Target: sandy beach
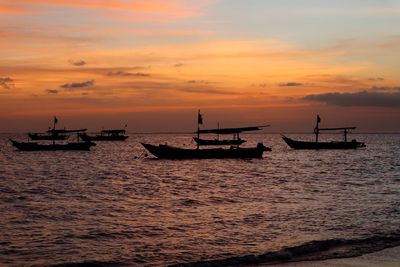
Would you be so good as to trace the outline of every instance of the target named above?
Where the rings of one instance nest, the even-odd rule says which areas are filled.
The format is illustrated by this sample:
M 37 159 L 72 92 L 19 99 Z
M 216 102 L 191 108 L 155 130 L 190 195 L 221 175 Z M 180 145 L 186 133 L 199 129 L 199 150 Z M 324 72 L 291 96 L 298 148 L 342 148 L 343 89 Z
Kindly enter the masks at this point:
M 357 257 L 346 258 L 334 259 L 319 261 L 308 261 L 288 263 L 275 265 L 261 265 L 264 266 L 268 266 L 291 267 L 337 267 L 396 267 L 400 266 L 400 246 L 390 248 Z

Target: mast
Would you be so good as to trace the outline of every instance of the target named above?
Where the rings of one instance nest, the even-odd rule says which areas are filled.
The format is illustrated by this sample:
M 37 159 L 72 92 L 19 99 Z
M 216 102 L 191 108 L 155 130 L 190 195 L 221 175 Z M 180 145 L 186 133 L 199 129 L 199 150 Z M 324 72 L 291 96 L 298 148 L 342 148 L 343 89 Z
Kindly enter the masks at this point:
M 318 114 L 317 116 L 317 120 L 315 128 L 314 127 L 314 132 L 316 136 L 316 143 L 318 143 L 319 131 L 319 124 L 321 121 L 320 117 L 319 116 Z
M 53 131 L 52 135 L 58 135 L 55 131 L 56 123 L 57 125 L 58 120 L 56 116 L 54 116 L 53 125 Z M 55 143 L 55 139 L 53 139 L 53 146 Z
M 200 110 L 198 110 L 198 122 L 197 137 L 199 140 L 200 136 L 200 126 L 203 122 L 202 116 L 200 112 Z M 199 143 L 197 143 L 197 149 L 199 149 Z

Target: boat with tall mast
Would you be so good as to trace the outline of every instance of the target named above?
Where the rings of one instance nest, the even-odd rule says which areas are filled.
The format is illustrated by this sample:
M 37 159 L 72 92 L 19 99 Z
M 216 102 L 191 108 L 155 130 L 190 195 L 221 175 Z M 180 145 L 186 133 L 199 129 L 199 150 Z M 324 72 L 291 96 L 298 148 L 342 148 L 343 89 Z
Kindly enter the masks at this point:
M 81 142 L 79 135 L 87 130 L 85 129 L 72 130 L 60 129 L 56 129 L 56 125 L 59 120 L 54 116 L 54 121 L 53 128 L 48 131 L 48 134 L 38 134 L 33 139 L 30 132 L 28 135 L 31 139 L 36 141 L 40 140 L 45 141 L 52 141 L 51 143 L 47 142 L 48 143 L 29 142 L 23 142 L 10 139 L 10 141 L 14 147 L 21 151 L 45 151 L 68 150 L 90 150 L 91 147 L 96 145 L 94 142 L 88 141 Z M 56 143 L 56 141 L 62 141 L 68 139 L 71 133 L 77 133 L 77 142 L 60 143 Z
M 265 151 L 270 151 L 272 150 L 261 143 L 258 143 L 256 147 L 250 147 L 244 148 L 240 147 L 241 142 L 231 143 L 232 140 L 241 140 L 239 137 L 239 133 L 247 130 L 260 130 L 258 126 L 252 127 L 232 128 L 203 130 L 203 133 L 210 133 L 235 134 L 237 139 L 227 140 L 206 140 L 200 139 L 200 134 L 201 132 L 200 127 L 203 123 L 202 115 L 199 110 L 198 114 L 197 146 L 196 148 L 181 148 L 168 145 L 155 145 L 144 143 L 141 144 L 152 154 L 156 157 L 162 159 L 216 159 L 239 158 L 262 158 Z M 221 146 L 222 145 L 232 145 L 228 148 L 206 148 L 200 149 L 200 142 L 198 140 L 202 140 L 209 145 Z
M 81 132 L 85 132 L 87 130 L 85 129 L 72 130 L 60 129 L 56 129 L 56 126 L 58 122 L 58 118 L 54 115 L 53 126 L 53 127 L 48 130 L 44 133 L 28 133 L 29 138 L 32 140 L 50 140 L 48 141 L 57 140 L 67 140 L 69 137 L 69 133 Z
M 359 142 L 354 139 L 348 142 L 348 133 L 353 130 L 357 128 L 353 126 L 349 127 L 322 128 L 318 127 L 322 119 L 317 114 L 317 120 L 316 125 L 314 129 L 315 141 L 300 141 L 294 140 L 282 134 L 282 139 L 286 142 L 288 146 L 294 149 L 312 149 L 316 150 L 323 149 L 352 149 L 361 148 L 366 146 L 364 142 Z M 344 141 L 339 141 L 321 142 L 319 139 L 320 132 L 335 131 L 339 131 L 343 131 Z

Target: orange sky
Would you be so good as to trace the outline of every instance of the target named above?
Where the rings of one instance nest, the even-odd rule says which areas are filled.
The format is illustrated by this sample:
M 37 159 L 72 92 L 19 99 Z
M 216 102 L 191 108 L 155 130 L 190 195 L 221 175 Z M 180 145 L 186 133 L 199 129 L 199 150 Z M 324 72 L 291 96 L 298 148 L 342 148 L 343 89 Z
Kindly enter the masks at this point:
M 258 0 L 251 1 L 223 0 L 192 1 L 188 0 L 164 1 L 158 0 L 124 1 L 76 0 L 72 1 L 24 0 L 11 2 L 0 0 L 0 132 L 38 130 L 45 130 L 55 114 L 66 127 L 88 127 L 93 130 L 104 127 L 119 127 L 127 123 L 132 132 L 193 130 L 197 111 L 201 109 L 205 115 L 206 126 L 214 127 L 218 121 L 228 126 L 271 123 L 271 131 L 307 131 L 313 123 L 316 113 L 320 114 L 325 125 L 352 124 L 359 125 L 360 131 L 400 131 L 400 107 L 399 57 L 400 47 L 399 19 L 400 11 L 398 0 L 387 3 L 376 1 L 339 1 L 335 4 L 318 4 L 312 0 L 309 6 L 300 6 L 287 0 L 279 4 Z

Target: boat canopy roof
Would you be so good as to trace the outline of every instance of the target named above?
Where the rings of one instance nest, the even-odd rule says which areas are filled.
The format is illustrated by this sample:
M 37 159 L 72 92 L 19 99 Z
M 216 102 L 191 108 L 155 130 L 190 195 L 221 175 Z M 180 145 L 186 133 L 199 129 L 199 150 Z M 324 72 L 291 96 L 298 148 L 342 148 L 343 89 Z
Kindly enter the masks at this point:
M 115 129 L 113 130 L 102 130 L 101 133 L 106 134 L 123 134 L 127 131 L 123 129 Z
M 47 131 L 49 133 L 56 134 L 69 133 L 80 132 L 84 132 L 88 129 L 78 129 L 74 130 L 58 129 L 51 129 Z
M 357 128 L 355 127 L 338 127 L 336 128 L 318 128 L 318 130 L 323 131 L 327 131 L 342 130 L 353 130 Z
M 223 134 L 234 134 L 249 131 L 257 131 L 262 129 L 260 128 L 268 127 L 271 125 L 264 125 L 262 126 L 255 126 L 236 128 L 227 128 L 213 129 L 209 129 L 199 130 L 199 133 L 208 134 L 208 133 Z

